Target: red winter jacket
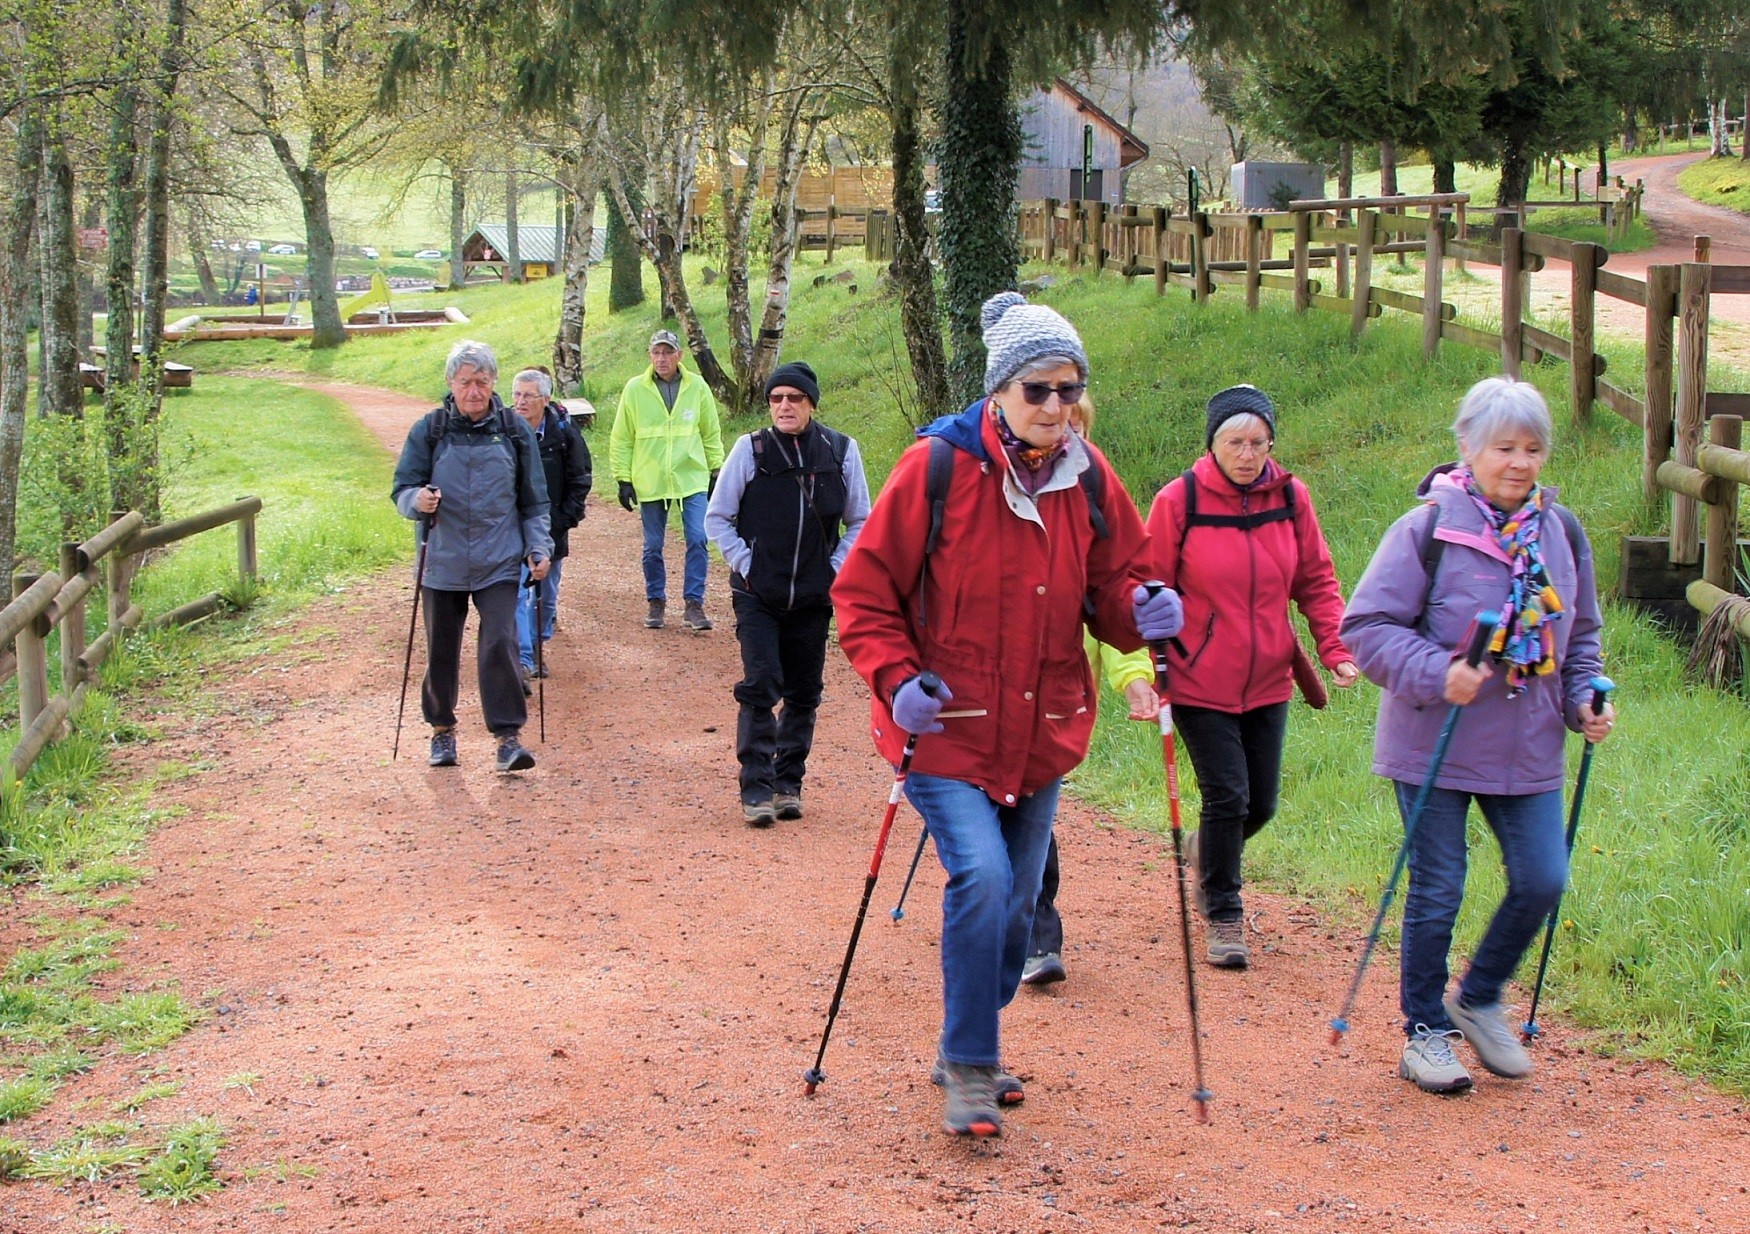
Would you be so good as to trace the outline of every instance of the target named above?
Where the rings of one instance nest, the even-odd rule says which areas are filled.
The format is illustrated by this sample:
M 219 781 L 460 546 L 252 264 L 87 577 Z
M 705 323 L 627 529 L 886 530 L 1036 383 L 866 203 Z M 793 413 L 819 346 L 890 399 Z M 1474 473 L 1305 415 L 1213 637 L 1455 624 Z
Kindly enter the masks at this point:
M 977 785 L 998 803 L 1009 804 L 1071 771 L 1085 757 L 1094 721 L 1095 687 L 1083 645 L 1084 595 L 1094 604 L 1087 623 L 1099 640 L 1129 651 L 1141 645 L 1132 610 L 1132 592 L 1140 580 L 1146 532 L 1131 500 L 1102 454 L 1076 439 L 1057 466 L 1060 486 L 1037 495 L 1038 523 L 1012 509 L 1004 488 L 1008 467 L 983 399 L 958 416 L 939 421 L 925 433 L 948 437 L 957 446 L 940 535 L 919 597 L 930 518 L 926 493 L 929 441 L 917 442 L 900 457 L 832 588 L 841 647 L 872 691 L 872 729 L 879 751 L 897 765 L 907 736 L 893 721 L 888 702 L 902 682 L 926 669 L 937 672 L 954 695 L 941 716 L 946 731 L 919 737 L 912 769 Z M 1102 503 L 1110 538 L 1096 539 L 1079 475 L 1082 463 L 1105 471 Z
M 1292 598 L 1306 617 L 1317 645 L 1319 659 L 1330 669 L 1353 657 L 1337 634 L 1345 602 L 1306 485 L 1270 460 L 1261 478 L 1243 491 L 1225 476 L 1209 453 L 1193 464 L 1197 516 L 1242 516 L 1286 508 L 1286 487 L 1294 486 L 1294 519 L 1263 523 L 1251 528 L 1197 525 L 1184 534 L 1187 506 L 1184 477 L 1174 479 L 1156 495 L 1147 523 L 1153 573 L 1178 591 L 1185 609 L 1185 626 L 1169 652 L 1170 701 L 1235 713 L 1287 701 L 1292 695 L 1291 667 L 1295 636 L 1287 605 Z

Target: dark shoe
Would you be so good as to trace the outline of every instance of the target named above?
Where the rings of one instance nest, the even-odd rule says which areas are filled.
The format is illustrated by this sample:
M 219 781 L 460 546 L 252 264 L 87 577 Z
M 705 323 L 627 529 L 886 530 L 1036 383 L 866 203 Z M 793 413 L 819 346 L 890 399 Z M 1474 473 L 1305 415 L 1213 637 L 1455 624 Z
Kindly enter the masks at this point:
M 750 803 L 744 802 L 742 806 L 744 819 L 750 826 L 762 828 L 771 826 L 779 816 L 775 811 L 773 802 L 769 800 L 760 802 Z
M 943 1126 L 952 1134 L 982 1137 L 1000 1135 L 1002 1122 L 995 1091 L 996 1067 L 943 1063 L 944 1087 L 947 1100 Z
M 774 794 L 772 805 L 779 820 L 796 820 L 804 817 L 800 793 L 786 793 L 780 792 Z
M 527 665 L 521 665 L 519 669 L 520 684 L 522 693 L 525 698 L 531 697 L 534 692 L 531 682 L 532 671 Z
M 713 623 L 706 615 L 701 602 L 685 601 L 684 615 L 683 620 L 688 627 L 696 631 L 707 631 L 713 629 Z
M 512 772 L 528 770 L 535 766 L 535 756 L 523 746 L 515 733 L 500 737 L 497 753 L 496 766 L 499 772 Z
M 1017 1077 L 998 1067 L 993 1069 L 995 1074 L 993 1081 L 998 1105 L 1014 1105 L 1022 1103 L 1025 1098 L 1024 1086 Z M 931 1083 L 939 1087 L 945 1086 L 947 1064 L 941 1054 L 939 1047 L 938 1055 L 930 1073 Z
M 1500 1077 L 1512 1079 L 1522 1078 L 1534 1070 L 1531 1058 L 1522 1045 L 1519 1032 L 1510 1024 L 1503 1008 L 1499 1004 L 1483 1007 L 1465 1008 L 1454 998 L 1446 1000 L 1445 1008 L 1452 1023 L 1463 1035 L 1487 1070 Z
M 1230 921 L 1212 921 L 1207 923 L 1206 936 L 1206 959 L 1210 965 L 1222 968 L 1245 969 L 1249 963 L 1249 950 L 1245 941 L 1243 920 L 1238 919 Z
M 1022 984 L 1037 986 L 1043 986 L 1063 981 L 1068 976 L 1060 956 L 1056 953 L 1043 953 L 1038 955 L 1030 956 L 1025 962 L 1021 979 Z
M 1207 918 L 1206 902 L 1201 884 L 1200 857 L 1200 830 L 1194 829 L 1185 835 L 1183 849 L 1184 865 L 1194 907 L 1199 915 Z
M 1436 1031 L 1418 1023 L 1416 1033 L 1406 1043 L 1400 1060 L 1399 1077 L 1410 1080 L 1426 1093 L 1447 1094 L 1463 1092 L 1472 1086 L 1472 1077 L 1459 1061 L 1453 1049 L 1453 1043 L 1463 1038 L 1458 1030 Z
M 455 766 L 457 762 L 457 743 L 453 729 L 435 730 L 431 739 L 428 765 L 432 767 L 442 767 Z
M 664 627 L 665 609 L 665 601 L 653 599 L 648 601 L 647 615 L 644 623 L 647 628 L 660 629 Z

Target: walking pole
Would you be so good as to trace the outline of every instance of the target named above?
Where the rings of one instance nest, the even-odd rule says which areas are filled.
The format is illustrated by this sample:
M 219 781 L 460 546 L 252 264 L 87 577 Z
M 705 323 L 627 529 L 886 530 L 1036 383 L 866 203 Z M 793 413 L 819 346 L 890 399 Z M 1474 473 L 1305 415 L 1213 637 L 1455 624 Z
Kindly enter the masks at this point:
M 895 908 L 889 911 L 891 918 L 896 922 L 904 918 L 904 905 L 924 851 L 928 835 L 927 824 L 920 830 L 920 836 Z
M 410 674 L 414 638 L 422 592 L 428 545 L 437 520 L 435 511 L 431 515 L 422 517 L 417 521 L 421 529 L 420 544 L 416 567 L 416 581 L 404 665 L 404 671 L 392 751 L 392 762 L 398 758 L 399 739 L 402 731 L 406 697 Z
M 1463 705 L 1452 704 L 1434 749 L 1423 783 L 1419 789 L 1404 828 L 1404 836 L 1353 978 L 1338 1015 L 1331 1020 L 1331 1044 L 1336 1046 L 1350 1026 L 1348 1018 L 1352 1011 L 1364 976 L 1398 883 L 1406 867 L 1415 832 L 1445 757 Z M 1499 614 L 1485 610 L 1476 616 L 1464 660 L 1473 668 L 1478 665 L 1499 621 Z
M 544 628 L 543 624 L 542 595 L 543 588 L 540 581 L 534 580 L 531 572 L 531 586 L 534 590 L 535 606 L 535 620 L 534 635 L 540 742 L 545 743 L 544 694 L 544 683 L 545 679 L 542 632 Z
M 814 1066 L 805 1071 L 805 1096 L 812 1096 L 825 1077 L 822 1066 L 830 1035 L 840 1007 L 852 961 L 874 887 L 878 878 L 884 852 L 919 736 L 915 733 L 908 736 L 896 773 L 876 842 L 864 889 L 828 1013 Z M 934 697 L 943 684 L 936 673 L 926 671 L 919 676 L 918 683 L 925 694 Z
M 1203 1124 L 1209 1121 L 1208 1107 L 1213 1095 L 1205 1083 L 1200 1038 L 1200 1019 L 1196 990 L 1184 856 L 1174 734 L 1169 697 L 1166 643 L 1159 641 L 1150 644 L 1157 692 L 1160 704 L 1158 720 L 1162 739 L 1163 756 L 1180 912 L 1180 934 L 1186 973 L 1186 985 L 1195 1087 L 1193 1098 L 1197 1105 L 1197 1120 Z M 1166 586 L 1157 580 L 1143 584 L 1152 596 Z
M 1528 1018 L 1521 1027 L 1522 1039 L 1527 1042 L 1540 1035 L 1541 1029 L 1537 1022 L 1537 1010 L 1550 956 L 1561 907 L 1561 896 L 1559 895 L 1549 917 Z M 1595 743 L 1589 740 L 1584 745 L 1565 836 L 1566 852 L 1571 855 L 1574 847 L 1579 819 Z M 1591 707 L 1594 715 L 1601 715 L 1609 694 L 1616 687 L 1609 677 L 1594 676 L 1589 683 L 1593 693 Z

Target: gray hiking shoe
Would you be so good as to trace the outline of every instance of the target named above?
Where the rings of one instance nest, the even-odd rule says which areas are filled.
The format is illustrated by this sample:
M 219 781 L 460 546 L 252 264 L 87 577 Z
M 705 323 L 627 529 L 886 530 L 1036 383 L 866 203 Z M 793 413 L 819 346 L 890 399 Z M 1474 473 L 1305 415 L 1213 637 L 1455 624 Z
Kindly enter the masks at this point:
M 1037 986 L 1042 986 L 1060 982 L 1066 979 L 1067 974 L 1059 953 L 1052 952 L 1029 956 L 1024 964 L 1021 980 L 1022 984 Z
M 744 820 L 751 826 L 762 828 L 771 826 L 778 817 L 771 800 L 751 803 L 743 802 L 742 807 Z
M 457 765 L 457 743 L 453 729 L 434 730 L 431 740 L 428 765 L 432 767 L 448 767 Z
M 701 603 L 689 600 L 685 602 L 683 619 L 685 624 L 694 631 L 708 631 L 713 629 L 713 624 L 706 614 Z
M 1509 1023 L 1504 1009 L 1498 1004 L 1484 1007 L 1466 1008 L 1455 998 L 1445 1001 L 1445 1009 L 1452 1022 L 1461 1032 L 1487 1070 L 1497 1076 L 1511 1079 L 1522 1078 L 1534 1069 L 1530 1057 L 1523 1047 L 1518 1033 Z
M 1459 1061 L 1452 1046 L 1463 1037 L 1458 1030 L 1436 1031 L 1418 1023 L 1415 1034 L 1406 1043 L 1399 1063 L 1399 1077 L 1413 1082 L 1426 1093 L 1447 1094 L 1463 1092 L 1472 1086 L 1472 1077 Z
M 533 674 L 532 668 L 527 665 L 519 665 L 519 673 L 521 690 L 524 698 L 532 697 L 534 690 L 531 681 Z
M 1210 965 L 1221 968 L 1245 969 L 1249 963 L 1249 950 L 1244 937 L 1244 923 L 1241 918 L 1230 921 L 1211 921 L 1206 924 L 1206 959 Z
M 1022 1081 L 999 1067 L 992 1068 L 995 1097 L 999 1105 L 1017 1105 L 1025 1100 L 1025 1092 Z M 939 1046 L 938 1054 L 930 1073 L 931 1083 L 939 1087 L 945 1086 L 947 1068 L 952 1066 L 942 1057 Z
M 664 626 L 666 602 L 658 599 L 648 600 L 647 615 L 644 623 L 647 628 L 660 629 Z
M 946 1106 L 943 1122 L 945 1129 L 954 1134 L 982 1137 L 1000 1135 L 1002 1124 L 995 1088 L 996 1067 L 947 1063 L 942 1065 Z
M 535 756 L 522 745 L 517 735 L 513 733 L 502 736 L 499 740 L 496 761 L 496 767 L 499 772 L 516 772 L 530 769 L 535 766 Z
M 779 792 L 774 794 L 772 805 L 777 818 L 781 820 L 796 820 L 804 817 L 800 793 L 791 793 Z
M 1199 915 L 1207 918 L 1206 902 L 1201 882 L 1200 857 L 1200 830 L 1192 830 L 1184 837 L 1183 858 L 1194 907 Z

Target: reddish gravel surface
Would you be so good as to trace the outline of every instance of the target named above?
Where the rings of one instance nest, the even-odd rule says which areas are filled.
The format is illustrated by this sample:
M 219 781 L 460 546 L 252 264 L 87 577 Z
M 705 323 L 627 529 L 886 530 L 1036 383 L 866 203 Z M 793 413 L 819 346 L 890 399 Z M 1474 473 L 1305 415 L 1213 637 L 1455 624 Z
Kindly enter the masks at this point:
M 95 1119 L 152 1071 L 182 1082 L 180 1093 L 147 1109 L 156 1122 L 212 1112 L 227 1126 L 223 1193 L 175 1211 L 144 1204 L 129 1183 L 0 1189 L 0 1229 L 22 1231 L 552 1231 L 1333 1230 L 1750 1231 L 1750 1120 L 1744 1104 L 1651 1064 L 1596 1056 L 1570 1025 L 1550 1021 L 1529 1082 L 1480 1081 L 1465 1098 L 1426 1097 L 1398 1079 L 1392 957 L 1374 967 L 1346 1043 L 1330 1046 L 1326 1025 L 1355 960 L 1359 936 L 1288 897 L 1256 895 L 1251 972 L 1199 971 L 1214 1118 L 1194 1122 L 1172 881 L 1160 838 L 1128 831 L 1071 802 L 1061 816 L 1070 981 L 1047 992 L 1024 991 L 1006 1015 L 1005 1056 L 1029 1086 L 1002 1139 L 970 1144 L 939 1131 L 940 1098 L 925 1077 L 938 1026 L 939 868 L 927 860 L 903 923 L 887 918 L 917 821 L 903 810 L 818 1095 L 802 1095 L 889 780 L 867 742 L 862 689 L 833 658 L 804 821 L 753 832 L 739 822 L 731 745 L 738 660 L 727 621 L 711 634 L 643 630 L 635 520 L 600 499 L 572 544 L 538 769 L 519 778 L 494 776 L 470 687 L 465 687 L 460 769 L 427 770 L 420 729 L 388 760 L 411 580 L 398 569 L 310 609 L 290 644 L 211 684 L 211 714 L 179 720 L 140 760 L 195 759 L 207 770 L 163 789 L 162 805 L 181 808 L 150 840 L 152 875 L 112 917 L 128 934 L 120 983 L 175 982 L 212 1014 L 161 1054 L 104 1063 L 21 1129 L 39 1144 Z M 392 445 L 422 407 L 398 396 L 333 386 Z M 6 935 L 20 936 L 29 905 L 14 908 Z

